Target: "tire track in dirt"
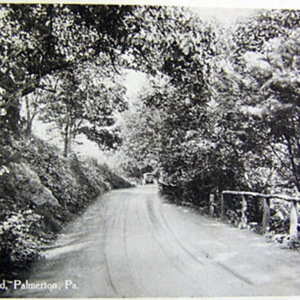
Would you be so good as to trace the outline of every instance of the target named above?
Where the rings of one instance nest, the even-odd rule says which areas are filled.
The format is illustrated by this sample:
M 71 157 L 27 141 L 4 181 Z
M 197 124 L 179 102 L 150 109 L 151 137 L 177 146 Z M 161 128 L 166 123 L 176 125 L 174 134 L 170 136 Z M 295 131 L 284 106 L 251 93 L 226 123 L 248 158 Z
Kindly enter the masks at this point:
M 142 295 L 142 291 L 137 285 L 133 275 L 133 271 L 131 266 L 130 263 L 131 260 L 130 260 L 128 252 L 128 245 L 127 247 L 128 241 L 128 226 L 127 228 L 128 222 L 128 217 L 136 217 L 133 215 L 129 215 L 129 211 L 130 199 L 128 196 L 125 200 L 124 198 L 124 202 L 123 217 L 124 215 L 123 222 L 123 244 L 125 256 L 125 266 L 126 264 L 128 271 L 129 269 L 129 277 L 131 278 L 131 282 L 133 290 L 137 292 L 138 294 Z
M 107 215 L 108 215 L 108 206 L 106 202 L 104 213 L 103 216 L 103 234 L 104 232 L 103 238 L 103 242 L 102 246 L 104 258 L 106 273 L 104 273 L 108 276 L 106 276 L 108 283 L 112 289 L 114 291 L 115 295 L 119 295 L 119 293 L 113 281 L 109 266 L 107 254 L 106 249 L 107 241 L 107 237 L 108 229 L 107 222 L 109 219 Z
M 230 267 L 220 262 L 215 261 L 213 257 L 207 252 L 202 250 L 200 250 L 201 252 L 206 258 L 211 260 L 212 262 L 228 272 L 235 277 L 240 280 L 249 285 L 254 285 L 254 283 L 250 280 L 244 276 L 240 274 L 236 271 L 234 270 Z M 188 251 L 186 247 L 182 245 L 182 244 L 176 236 L 174 232 L 171 228 L 165 216 L 162 211 L 161 206 L 158 210 L 165 225 L 168 230 L 173 236 L 174 238 L 177 242 L 182 248 L 190 253 L 193 258 L 196 258 L 197 262 L 199 260 L 189 251 Z M 207 231 L 205 228 L 203 229 Z
M 156 233 L 156 239 L 163 252 L 173 266 L 183 275 L 191 282 L 196 286 L 198 286 L 198 282 L 196 282 L 194 277 L 192 277 L 190 273 L 187 272 L 184 268 L 180 267 L 178 263 L 179 261 L 178 259 L 174 259 L 171 257 L 166 249 L 166 243 L 170 248 L 170 240 L 166 240 L 162 243 L 158 237 L 158 236 L 165 232 L 164 226 L 162 226 L 162 223 L 157 216 L 157 215 L 154 209 L 153 200 L 148 198 L 146 204 L 150 222 L 153 228 Z M 174 239 L 174 235 L 169 236 L 169 235 L 165 235 L 165 239 L 168 236 L 169 238 L 170 236 L 173 241 L 171 242 L 174 243 L 179 246 L 179 249 L 184 250 L 182 251 L 194 260 L 195 258 L 192 254 L 185 250 L 185 249 L 182 245 L 178 243 L 176 239 Z M 197 263 L 203 267 L 203 263 L 197 259 L 196 259 Z M 196 296 L 200 297 L 202 293 Z M 180 258 L 179 254 L 178 252 L 178 255 Z M 161 234 L 159 233 L 162 232 Z
M 164 218 L 161 212 L 162 211 L 161 209 L 157 209 L 157 210 L 161 217 L 165 226 L 171 234 L 172 234 L 173 238 L 181 249 L 185 252 L 196 262 L 202 266 L 204 265 L 203 261 L 202 261 L 198 258 L 184 246 L 176 236 L 169 226 L 165 219 Z M 156 221 L 161 223 L 162 224 L 157 217 L 156 216 Z M 148 203 L 150 203 L 149 201 Z M 155 215 L 154 213 L 153 215 Z

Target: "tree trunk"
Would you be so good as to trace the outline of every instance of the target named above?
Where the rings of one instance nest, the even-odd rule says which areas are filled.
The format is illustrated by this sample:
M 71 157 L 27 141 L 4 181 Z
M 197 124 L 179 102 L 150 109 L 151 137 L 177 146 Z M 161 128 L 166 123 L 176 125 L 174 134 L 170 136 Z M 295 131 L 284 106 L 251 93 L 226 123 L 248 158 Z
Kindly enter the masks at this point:
M 25 135 L 27 138 L 31 136 L 32 130 L 32 122 L 31 120 L 27 120 L 26 122 L 26 126 Z
M 267 233 L 269 231 L 270 221 L 270 198 L 263 198 L 264 203 L 263 206 L 263 214 L 262 229 L 264 233 Z
M 64 154 L 63 152 L 64 157 L 67 157 L 69 153 L 69 145 L 70 147 L 69 140 L 69 124 L 66 124 L 64 134 Z
M 291 205 L 290 218 L 290 226 L 289 233 L 292 239 L 298 239 L 298 203 L 297 201 L 292 201 Z
M 31 117 L 29 101 L 28 96 L 25 96 L 26 112 L 27 116 L 26 121 L 26 129 L 25 133 L 26 137 L 30 136 L 31 132 L 31 122 L 30 124 Z
M 7 103 L 6 104 L 6 114 L 3 118 L 4 120 L 5 121 L 1 122 L 1 126 L 3 126 L 10 131 L 12 131 L 14 134 L 19 135 L 20 133 L 20 128 L 19 124 L 20 118 L 20 105 L 22 96 L 21 91 L 16 92 L 16 93 L 9 95 L 8 99 L 6 99 Z

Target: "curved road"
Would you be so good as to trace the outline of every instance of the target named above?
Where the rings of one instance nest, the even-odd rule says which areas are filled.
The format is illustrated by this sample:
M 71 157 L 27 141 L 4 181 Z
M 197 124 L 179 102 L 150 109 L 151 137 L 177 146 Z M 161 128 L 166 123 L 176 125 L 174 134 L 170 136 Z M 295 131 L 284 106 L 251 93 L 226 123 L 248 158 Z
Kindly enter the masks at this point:
M 114 191 L 101 197 L 59 237 L 54 247 L 45 252 L 45 259 L 37 263 L 28 282 L 34 285 L 44 282 L 48 284 L 47 288 L 27 288 L 13 291 L 12 297 L 145 297 L 234 296 L 275 296 L 300 295 L 300 252 L 280 249 L 278 245 L 267 243 L 263 237 L 246 230 L 240 230 L 218 221 L 199 215 L 196 211 L 165 203 L 159 195 L 156 186 L 147 186 L 133 189 Z M 53 290 L 49 288 L 50 284 L 58 288 Z

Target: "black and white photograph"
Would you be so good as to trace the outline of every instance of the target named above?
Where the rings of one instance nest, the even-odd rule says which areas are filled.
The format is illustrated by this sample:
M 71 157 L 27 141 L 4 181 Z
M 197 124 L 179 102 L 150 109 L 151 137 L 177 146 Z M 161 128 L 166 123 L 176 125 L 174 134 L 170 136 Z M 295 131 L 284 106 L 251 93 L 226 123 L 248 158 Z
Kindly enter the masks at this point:
M 268 1 L 270 5 L 250 5 L 245 0 L 228 6 L 225 1 L 192 1 L 187 3 L 141 2 L 43 2 L 34 1 L 30 3 L 9 1 L 0 3 L 0 298 L 181 298 L 300 297 L 300 237 L 299 233 L 300 185 L 300 6 Z

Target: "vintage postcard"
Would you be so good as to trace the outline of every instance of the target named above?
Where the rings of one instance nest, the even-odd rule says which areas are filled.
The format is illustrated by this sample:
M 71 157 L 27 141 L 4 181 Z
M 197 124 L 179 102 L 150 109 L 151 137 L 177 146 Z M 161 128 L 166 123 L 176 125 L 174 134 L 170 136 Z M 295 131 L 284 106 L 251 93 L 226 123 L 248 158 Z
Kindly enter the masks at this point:
M 45 1 L 0 1 L 0 298 L 191 298 L 283 298 L 300 297 L 299 209 L 300 173 L 300 5 L 294 1 L 279 2 L 275 1 L 187 1 Z

